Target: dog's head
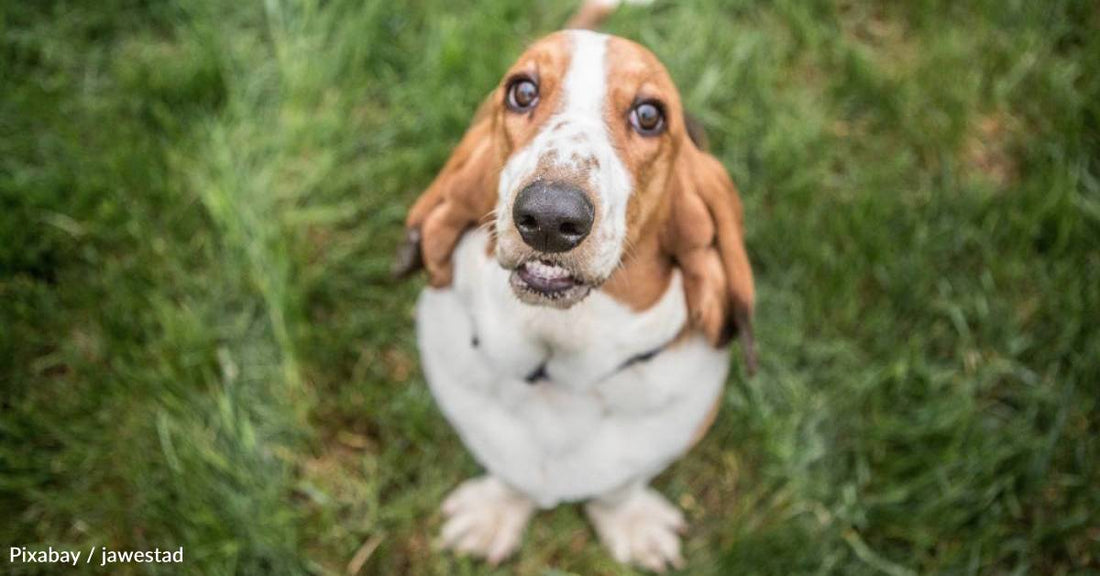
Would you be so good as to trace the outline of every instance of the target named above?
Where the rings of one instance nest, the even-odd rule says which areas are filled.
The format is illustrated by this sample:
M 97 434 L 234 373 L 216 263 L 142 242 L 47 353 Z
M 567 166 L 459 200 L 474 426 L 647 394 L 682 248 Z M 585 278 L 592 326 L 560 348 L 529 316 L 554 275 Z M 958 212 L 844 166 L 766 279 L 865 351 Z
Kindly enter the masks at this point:
M 474 123 L 443 171 L 409 214 L 409 228 L 423 229 L 423 255 L 436 285 L 441 274 L 449 279 L 449 254 L 463 227 L 478 223 L 493 227 L 496 259 L 507 270 L 516 296 L 525 303 L 568 308 L 639 259 L 658 259 L 652 270 L 681 267 L 693 318 L 716 343 L 726 341 L 734 328 L 746 328 L 753 300 L 752 275 L 742 241 L 741 210 L 736 191 L 721 164 L 692 141 L 678 91 L 664 67 L 650 51 L 628 40 L 585 31 L 555 32 L 531 46 L 510 69 L 479 111 Z

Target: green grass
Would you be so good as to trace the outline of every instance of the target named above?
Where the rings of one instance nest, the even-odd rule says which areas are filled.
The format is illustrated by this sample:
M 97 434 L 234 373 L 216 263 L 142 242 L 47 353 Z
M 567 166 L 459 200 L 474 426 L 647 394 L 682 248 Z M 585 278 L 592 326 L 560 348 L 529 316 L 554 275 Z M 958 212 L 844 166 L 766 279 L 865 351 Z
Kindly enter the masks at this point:
M 435 409 L 417 366 L 410 313 L 422 281 L 394 284 L 386 273 L 405 210 L 446 158 L 482 98 L 527 42 L 563 23 L 573 6 L 544 0 L 469 2 L 75 0 L 0 4 L 0 545 L 186 549 L 184 566 L 129 565 L 116 572 L 215 574 L 343 573 L 359 550 L 364 574 L 474 574 L 487 567 L 434 551 L 441 497 L 478 468 Z M 689 574 L 919 574 L 1100 573 L 1100 11 L 1091 0 L 872 3 L 733 0 L 623 8 L 606 29 L 644 43 L 665 61 L 742 192 L 759 293 L 757 320 L 761 369 L 754 379 L 732 376 L 717 424 L 703 443 L 657 482 L 689 515 Z M 573 506 L 536 517 L 520 554 L 500 574 L 619 573 Z M 6 564 L 0 573 L 51 573 L 50 569 Z

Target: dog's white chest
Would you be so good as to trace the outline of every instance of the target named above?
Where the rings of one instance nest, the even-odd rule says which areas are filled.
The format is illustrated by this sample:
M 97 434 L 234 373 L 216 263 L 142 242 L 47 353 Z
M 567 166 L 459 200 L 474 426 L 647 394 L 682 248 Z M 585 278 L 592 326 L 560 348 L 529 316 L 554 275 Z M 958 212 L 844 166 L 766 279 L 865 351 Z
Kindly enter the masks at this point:
M 649 480 L 685 451 L 716 400 L 729 368 L 726 351 L 713 349 L 698 335 L 669 346 L 687 319 L 680 279 L 676 276 L 664 298 L 647 311 L 635 312 L 598 291 L 566 311 L 523 304 L 512 295 L 507 273 L 485 254 L 486 233 L 476 230 L 465 235 L 454 255 L 455 275 L 452 287 L 442 290 L 425 289 L 417 305 L 417 330 L 422 363 L 434 397 L 477 460 L 495 475 L 548 508 L 561 501 L 584 499 L 604 494 L 631 482 Z

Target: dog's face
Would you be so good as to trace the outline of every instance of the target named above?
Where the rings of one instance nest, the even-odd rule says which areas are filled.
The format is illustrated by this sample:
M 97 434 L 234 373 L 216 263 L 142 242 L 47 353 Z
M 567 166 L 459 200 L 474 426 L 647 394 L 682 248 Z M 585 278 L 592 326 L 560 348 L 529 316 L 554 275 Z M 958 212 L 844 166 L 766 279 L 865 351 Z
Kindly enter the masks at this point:
M 661 63 L 645 49 L 625 40 L 588 32 L 567 32 L 552 35 L 535 44 L 512 66 L 497 89 L 496 136 L 506 147 L 495 206 L 496 256 L 500 264 L 511 271 L 511 284 L 518 298 L 530 304 L 568 307 L 584 298 L 592 288 L 603 283 L 615 271 L 642 223 L 648 220 L 667 184 L 675 153 L 685 137 L 678 92 Z
M 643 306 L 659 291 L 640 285 L 662 286 L 674 265 L 681 269 L 692 320 L 714 343 L 725 343 L 734 328 L 747 326 L 753 300 L 752 275 L 742 241 L 740 203 L 732 183 L 719 162 L 696 146 L 690 138 L 679 94 L 666 69 L 650 51 L 628 40 L 585 31 L 567 31 L 550 35 L 532 45 L 511 68 L 482 105 L 472 125 L 438 177 L 410 211 L 408 229 L 423 236 L 421 253 L 433 285 L 444 286 L 450 282 L 450 255 L 464 228 L 488 224 L 494 233 L 494 254 L 501 266 L 510 271 L 510 285 L 523 303 L 568 308 L 585 298 L 591 290 L 615 279 L 604 290 L 629 304 Z

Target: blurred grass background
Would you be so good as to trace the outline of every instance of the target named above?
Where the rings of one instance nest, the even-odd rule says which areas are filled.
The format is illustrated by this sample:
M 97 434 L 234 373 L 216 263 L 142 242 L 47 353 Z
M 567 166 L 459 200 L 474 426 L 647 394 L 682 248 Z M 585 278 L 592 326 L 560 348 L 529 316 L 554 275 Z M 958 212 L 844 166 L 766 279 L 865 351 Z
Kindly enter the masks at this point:
M 526 0 L 389 2 L 337 0 L 212 1 L 59 0 L 0 5 L 0 543 L 33 547 L 186 548 L 185 565 L 119 565 L 111 573 L 268 574 L 475 574 L 488 567 L 432 551 L 442 495 L 478 468 L 436 411 L 418 369 L 410 314 L 420 282 L 391 284 L 386 273 L 405 209 L 440 167 L 485 94 L 527 42 L 560 26 L 576 3 Z M 760 297 L 757 320 L 762 369 L 753 380 L 732 376 L 718 422 L 705 441 L 657 483 L 689 516 L 688 574 L 1062 574 L 1100 572 L 1100 26 L 1100 9 L 1093 0 L 872 2 L 860 0 L 659 2 L 618 12 L 606 29 L 648 45 L 665 61 L 742 192 Z M 627 574 L 600 549 L 577 508 L 564 507 L 536 518 L 517 559 L 495 571 L 502 574 Z M 0 563 L 0 573 L 50 573 L 51 569 Z

